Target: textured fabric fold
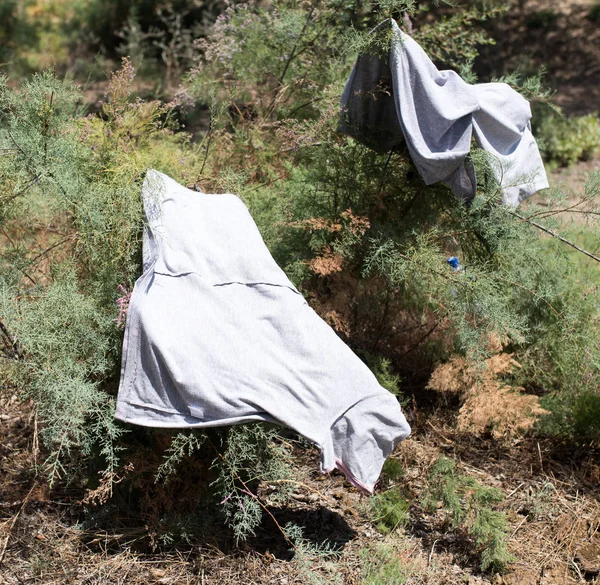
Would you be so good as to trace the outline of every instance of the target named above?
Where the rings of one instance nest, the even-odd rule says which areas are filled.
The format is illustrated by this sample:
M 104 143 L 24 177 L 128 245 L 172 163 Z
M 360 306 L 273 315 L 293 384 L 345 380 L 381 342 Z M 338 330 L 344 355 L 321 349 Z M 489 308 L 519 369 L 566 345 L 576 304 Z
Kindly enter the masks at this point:
M 144 239 L 144 272 L 135 285 L 128 310 L 116 417 L 123 421 L 144 426 L 167 427 L 206 427 L 260 420 L 289 426 L 322 448 L 322 471 L 340 468 L 355 485 L 371 492 L 387 456 L 411 431 L 396 399 L 378 384 L 370 370 L 311 308 L 271 257 L 244 203 L 234 195 L 209 195 L 188 190 L 166 176 L 149 170 L 142 190 L 147 223 Z
M 360 55 L 346 84 L 341 100 L 342 112 L 339 130 L 359 140 L 378 151 L 386 151 L 405 142 L 414 164 L 427 185 L 444 181 L 458 198 L 468 201 L 476 195 L 476 178 L 472 166 L 465 164 L 474 137 L 478 146 L 488 153 L 494 175 L 502 189 L 504 203 L 514 206 L 538 190 L 548 186 L 545 170 L 529 124 L 531 113 L 528 101 L 505 83 L 467 84 L 455 71 L 439 71 L 416 41 L 400 30 L 395 21 L 387 20 L 375 29 L 373 34 L 391 27 L 391 48 L 387 57 Z

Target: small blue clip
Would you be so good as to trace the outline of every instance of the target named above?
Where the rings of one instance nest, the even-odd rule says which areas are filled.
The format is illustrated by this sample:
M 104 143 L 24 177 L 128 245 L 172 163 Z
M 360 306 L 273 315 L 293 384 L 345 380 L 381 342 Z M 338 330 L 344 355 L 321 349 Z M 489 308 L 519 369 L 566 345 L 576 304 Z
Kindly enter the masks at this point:
M 451 266 L 454 271 L 459 270 L 461 267 L 459 259 L 456 257 L 452 256 L 447 259 L 447 263 Z

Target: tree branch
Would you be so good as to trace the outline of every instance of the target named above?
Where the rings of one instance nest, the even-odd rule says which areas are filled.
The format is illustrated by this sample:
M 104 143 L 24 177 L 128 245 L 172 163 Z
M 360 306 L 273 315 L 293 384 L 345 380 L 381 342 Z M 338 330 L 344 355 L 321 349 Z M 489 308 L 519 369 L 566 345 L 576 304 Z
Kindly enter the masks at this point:
M 28 262 L 28 266 L 33 264 L 54 249 L 71 240 L 75 238 L 75 236 L 71 235 L 66 237 L 60 241 L 47 248 L 40 253 Z
M 600 262 L 600 257 L 599 257 L 584 249 L 577 245 L 573 242 L 556 233 L 550 229 L 534 221 L 523 216 L 516 212 L 511 211 L 510 213 L 525 222 L 541 230 L 564 243 L 575 249 L 581 253 L 598 262 Z
M 8 358 L 18 360 L 23 358 L 23 354 L 21 349 L 19 345 L 15 339 L 11 336 L 7 328 L 4 323 L 0 320 L 0 332 L 5 339 L 5 347 L 1 348 L 0 349 Z M 11 347 L 11 351 L 7 351 L 7 347 Z
M 26 186 L 21 189 L 16 193 L 6 199 L 1 203 L 5 204 L 10 202 L 22 195 L 30 188 L 38 182 L 40 177 L 37 175 Z

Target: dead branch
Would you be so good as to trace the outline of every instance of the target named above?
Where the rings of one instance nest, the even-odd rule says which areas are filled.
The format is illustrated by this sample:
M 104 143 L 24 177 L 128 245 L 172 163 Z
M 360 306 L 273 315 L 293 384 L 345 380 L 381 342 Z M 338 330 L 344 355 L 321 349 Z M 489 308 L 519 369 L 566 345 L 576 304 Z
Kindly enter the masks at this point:
M 600 263 L 600 257 L 596 256 L 590 252 L 584 249 L 550 229 L 545 227 L 538 223 L 515 212 L 511 212 L 513 215 L 546 233 L 566 244 L 594 260 Z
M 19 345 L 17 341 L 12 337 L 4 323 L 0 320 L 0 332 L 2 335 L 0 336 L 4 338 L 4 347 L 1 347 L 0 349 L 5 355 L 11 359 L 19 360 L 23 358 L 22 350 Z
M 0 566 L 2 565 L 8 545 L 12 531 L 21 513 L 25 507 L 33 491 L 36 486 L 35 482 L 30 489 L 28 493 L 24 499 L 18 511 L 13 517 L 11 522 L 4 542 L 1 549 L 0 554 Z
M 24 194 L 26 191 L 38 182 L 40 178 L 38 174 L 24 187 L 6 199 L 3 203 L 5 204 L 10 202 Z

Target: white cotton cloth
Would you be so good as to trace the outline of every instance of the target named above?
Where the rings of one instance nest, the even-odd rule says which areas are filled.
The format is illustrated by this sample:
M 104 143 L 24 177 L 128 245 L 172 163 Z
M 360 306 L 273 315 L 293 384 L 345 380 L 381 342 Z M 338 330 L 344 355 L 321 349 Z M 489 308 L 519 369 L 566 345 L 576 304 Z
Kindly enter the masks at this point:
M 253 421 L 271 421 L 292 428 L 320 447 L 322 472 L 338 467 L 357 486 L 372 492 L 386 457 L 411 432 L 396 398 L 378 384 L 373 374 L 308 304 L 271 257 L 244 203 L 234 194 L 202 194 L 183 187 L 167 176 L 152 170 L 147 173 L 142 192 L 147 223 L 143 244 L 144 272 L 135 284 L 128 310 L 116 417 L 124 422 L 153 427 L 185 428 L 227 425 Z
M 502 188 L 504 204 L 515 206 L 538 190 L 549 187 L 544 166 L 530 126 L 531 112 L 529 102 L 505 83 L 468 84 L 454 71 L 439 71 L 420 46 L 391 19 L 379 25 L 374 32 L 392 26 L 391 45 L 388 57 L 384 59 L 370 55 L 359 56 L 347 82 L 341 99 L 342 117 L 339 130 L 380 151 L 386 151 L 404 142 L 421 176 L 427 185 L 442 181 L 447 183 L 458 198 L 468 201 L 476 195 L 476 182 L 472 165 L 465 164 L 473 136 L 479 147 L 488 153 L 494 174 Z

